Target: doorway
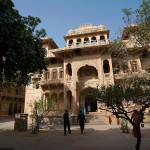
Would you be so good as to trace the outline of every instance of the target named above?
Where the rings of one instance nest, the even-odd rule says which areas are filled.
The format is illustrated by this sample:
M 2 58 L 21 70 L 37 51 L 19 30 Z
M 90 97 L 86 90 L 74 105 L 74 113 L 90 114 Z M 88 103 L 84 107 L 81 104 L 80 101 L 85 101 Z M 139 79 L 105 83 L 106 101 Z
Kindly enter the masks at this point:
M 85 106 L 86 112 L 96 112 L 97 110 L 97 102 L 94 97 L 91 96 L 93 95 L 89 95 L 85 97 Z

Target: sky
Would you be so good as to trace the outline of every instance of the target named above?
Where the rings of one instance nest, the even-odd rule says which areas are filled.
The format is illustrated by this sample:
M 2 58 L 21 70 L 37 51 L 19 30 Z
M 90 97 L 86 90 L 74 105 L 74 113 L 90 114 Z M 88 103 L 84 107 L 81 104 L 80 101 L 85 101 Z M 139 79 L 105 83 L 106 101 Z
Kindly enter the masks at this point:
M 141 3 L 141 0 L 12 0 L 15 6 L 15 10 L 16 9 L 19 11 L 20 15 L 27 17 L 29 15 L 33 16 L 34 17 L 39 17 L 41 21 L 41 23 L 39 24 L 37 29 L 43 28 L 46 30 L 47 36 L 48 37 L 52 38 L 58 46 L 59 48 L 63 48 L 65 44 L 65 41 L 63 37 L 67 34 L 68 30 L 80 28 L 78 26 L 91 24 L 97 26 L 101 24 L 105 26 L 107 30 L 110 30 L 110 40 L 115 38 L 116 34 L 119 30 L 125 26 L 125 25 L 122 19 L 123 18 L 123 14 L 122 9 L 125 8 L 132 8 L 133 10 L 138 9 Z

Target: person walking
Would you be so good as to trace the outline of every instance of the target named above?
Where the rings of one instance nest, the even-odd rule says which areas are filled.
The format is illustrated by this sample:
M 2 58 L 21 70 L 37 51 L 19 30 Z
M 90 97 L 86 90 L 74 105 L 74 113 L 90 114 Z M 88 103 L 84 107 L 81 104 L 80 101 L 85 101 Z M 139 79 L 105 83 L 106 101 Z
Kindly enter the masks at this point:
M 66 135 L 66 128 L 68 128 L 69 135 L 71 133 L 70 126 L 70 113 L 69 115 L 68 110 L 65 110 L 65 112 L 63 116 L 64 124 L 64 135 Z
M 77 124 L 79 122 L 81 133 L 82 134 L 83 134 L 84 128 L 84 124 L 86 121 L 85 116 L 82 112 L 81 110 L 80 113 L 78 115 L 77 120 Z

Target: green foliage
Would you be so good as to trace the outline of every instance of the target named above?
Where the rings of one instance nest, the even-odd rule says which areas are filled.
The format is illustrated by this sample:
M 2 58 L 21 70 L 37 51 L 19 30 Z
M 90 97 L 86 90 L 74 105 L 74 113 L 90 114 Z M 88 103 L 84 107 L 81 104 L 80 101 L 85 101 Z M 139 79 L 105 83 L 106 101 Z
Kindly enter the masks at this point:
M 42 48 L 42 42 L 41 37 L 45 36 L 45 34 L 46 34 L 44 29 L 39 30 L 36 30 L 36 26 L 41 22 L 39 18 L 30 16 L 26 17 L 21 16 L 18 11 L 14 9 L 14 5 L 12 1 L 10 0 L 0 0 L 0 54 L 0 83 L 1 85 L 4 81 L 7 82 L 17 82 L 18 85 L 24 84 L 25 86 L 30 80 L 30 78 L 28 74 L 31 73 L 38 72 L 44 69 L 46 69 L 46 65 L 44 60 L 46 53 L 45 49 Z
M 121 36 L 111 42 L 110 45 L 109 51 L 112 55 L 113 62 L 126 62 L 129 60 L 133 59 L 138 56 L 143 56 L 143 54 L 147 57 L 149 57 L 150 55 L 149 49 L 150 37 L 150 1 L 148 0 L 142 0 L 142 2 L 139 8 L 135 10 L 133 10 L 130 8 L 125 8 L 122 10 L 124 14 L 123 20 L 126 25 L 127 26 L 123 29 L 119 35 L 121 35 Z M 130 44 L 131 44 L 132 41 L 132 48 L 129 48 L 125 45 Z
M 43 96 L 42 95 L 41 99 L 40 99 L 36 101 L 34 101 L 34 103 L 32 105 L 32 113 L 39 116 L 47 115 L 50 111 L 53 111 L 56 105 L 56 100 L 53 98 L 49 98 L 51 97 L 46 98 Z
M 121 124 L 120 131 L 121 129 L 123 133 L 129 133 L 128 122 L 127 120 L 123 119 L 121 119 Z
M 128 32 L 128 34 L 133 34 L 136 39 L 137 43 L 142 45 L 143 46 L 148 46 L 148 45 L 150 42 L 150 35 L 149 37 L 150 31 L 150 1 L 148 0 L 142 0 L 142 2 L 139 8 L 133 11 L 131 8 L 127 9 L 128 8 L 123 9 L 124 15 L 123 19 L 124 21 L 127 25 L 128 26 L 130 26 L 130 28 L 126 28 L 126 32 Z M 130 25 L 134 25 L 133 24 L 137 26 L 132 26 Z
M 110 44 L 109 52 L 112 54 L 113 58 L 117 58 L 118 62 L 120 59 L 122 61 L 123 60 L 127 60 L 129 57 L 129 53 L 125 45 L 126 44 L 122 42 L 122 40 L 117 39 L 112 42 Z
M 105 105 L 108 107 L 104 110 L 106 110 L 113 113 L 117 118 L 122 118 L 129 121 L 133 126 L 133 123 L 129 115 L 135 108 L 132 108 L 133 110 L 128 111 L 127 107 L 131 104 L 131 102 L 136 104 L 140 106 L 140 108 L 139 112 L 141 116 L 141 120 L 143 120 L 144 116 L 144 111 L 148 108 L 150 107 L 150 78 L 149 74 L 147 74 L 143 73 L 145 74 L 140 74 L 136 75 L 134 74 L 127 77 L 122 78 L 119 82 L 114 85 L 105 86 L 100 89 L 100 93 L 98 98 L 97 98 L 100 102 L 105 103 Z
M 91 100 L 95 100 L 97 96 L 98 98 L 100 93 L 98 88 L 86 87 L 88 88 L 85 88 L 82 92 L 82 94 L 85 94 L 89 96 Z
M 44 116 L 48 114 L 49 112 L 53 111 L 56 105 L 56 100 L 53 98 L 47 97 L 46 99 L 43 95 L 41 98 L 42 99 L 36 100 L 32 103 L 31 102 L 29 106 L 31 107 L 31 115 L 32 121 L 34 121 L 35 126 L 33 126 L 32 131 L 33 135 L 34 134 L 38 133 L 36 132 L 39 131 L 39 126 Z

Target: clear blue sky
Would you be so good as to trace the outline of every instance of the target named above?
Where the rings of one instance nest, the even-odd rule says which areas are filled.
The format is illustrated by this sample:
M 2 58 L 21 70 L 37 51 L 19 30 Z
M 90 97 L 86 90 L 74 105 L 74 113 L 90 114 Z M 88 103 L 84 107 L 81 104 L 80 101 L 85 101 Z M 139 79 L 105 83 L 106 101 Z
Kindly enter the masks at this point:
M 141 0 L 12 0 L 14 3 L 15 7 L 19 12 L 22 16 L 27 16 L 29 15 L 40 18 L 42 22 L 38 27 L 39 28 L 45 28 L 47 33 L 47 37 L 53 38 L 56 43 L 60 48 L 64 47 L 65 42 L 63 38 L 67 33 L 69 29 L 75 29 L 84 24 L 90 24 L 90 23 L 96 26 L 100 24 L 104 25 L 109 31 L 110 29 L 110 39 L 112 39 L 115 35 L 115 34 L 121 27 L 125 26 L 122 19 L 123 15 L 122 10 L 122 8 L 131 8 L 134 10 L 140 6 Z

